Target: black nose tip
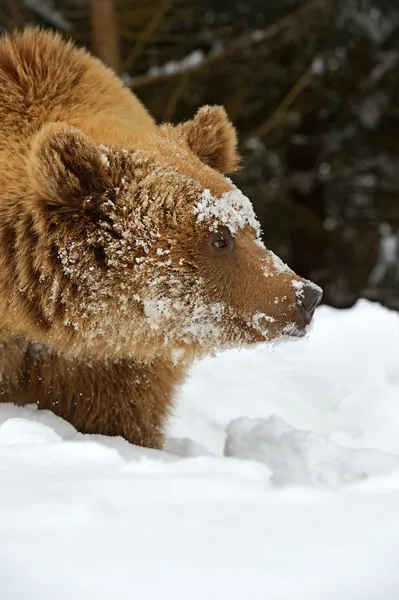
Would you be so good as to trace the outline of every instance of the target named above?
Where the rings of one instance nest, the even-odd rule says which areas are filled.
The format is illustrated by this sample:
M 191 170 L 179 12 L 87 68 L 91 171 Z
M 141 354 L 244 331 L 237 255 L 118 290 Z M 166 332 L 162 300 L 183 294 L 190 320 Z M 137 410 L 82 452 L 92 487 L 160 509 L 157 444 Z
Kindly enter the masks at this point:
M 302 289 L 301 306 L 302 312 L 305 318 L 306 322 L 310 322 L 311 319 L 317 306 L 321 301 L 323 295 L 322 290 L 318 287 L 312 284 L 306 283 Z
M 305 284 L 303 290 L 303 296 L 301 300 L 303 306 L 306 310 L 310 312 L 314 311 L 317 306 L 320 302 L 322 298 L 322 290 L 319 288 L 311 284 Z

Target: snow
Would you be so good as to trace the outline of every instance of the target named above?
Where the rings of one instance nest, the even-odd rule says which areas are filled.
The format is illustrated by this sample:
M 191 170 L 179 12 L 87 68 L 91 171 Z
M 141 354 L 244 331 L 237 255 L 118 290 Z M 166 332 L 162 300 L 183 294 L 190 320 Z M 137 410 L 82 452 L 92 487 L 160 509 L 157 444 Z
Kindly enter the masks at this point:
M 390 270 L 397 270 L 399 274 L 399 236 L 398 231 L 392 231 L 391 226 L 387 223 L 381 223 L 379 227 L 380 237 L 380 244 L 378 260 L 369 278 L 370 283 L 377 284 L 382 282 L 386 275 L 388 275 Z
M 399 549 L 399 315 L 363 300 L 351 310 L 339 311 L 325 307 L 318 308 L 310 337 L 280 346 L 226 352 L 197 364 L 179 394 L 176 410 L 169 427 L 167 452 L 134 447 L 122 439 L 79 434 L 70 425 L 46 411 L 0 404 L 0 600 L 72 600 L 132 598 L 190 600 L 207 598 L 269 600 L 395 600 L 399 595 L 397 560 Z
M 72 29 L 72 25 L 61 13 L 61 12 L 54 7 L 55 2 L 53 2 L 50 0 L 24 0 L 25 6 L 35 13 L 36 13 L 41 17 L 49 24 L 53 26 L 62 30 L 67 31 Z
M 266 419 L 253 419 L 243 418 L 235 420 L 228 426 L 225 448 L 225 455 L 251 459 L 255 458 L 269 467 L 271 475 L 271 481 L 277 485 L 297 484 L 302 485 L 324 485 L 335 486 L 340 484 L 363 479 L 370 476 L 390 472 L 399 467 L 399 455 L 384 453 L 367 449 L 349 449 L 336 443 L 325 437 L 310 431 L 296 429 L 287 424 L 283 419 L 273 416 Z
M 218 198 L 212 195 L 209 189 L 205 189 L 202 194 L 201 199 L 194 207 L 194 213 L 197 217 L 197 222 L 201 223 L 205 221 L 211 220 L 210 231 L 217 231 L 220 226 L 227 226 L 232 234 L 236 233 L 238 229 L 241 229 L 248 225 L 253 228 L 258 238 L 260 238 L 260 226 L 253 209 L 251 202 L 237 187 L 232 190 L 224 193 Z
M 151 76 L 157 76 L 165 74 L 170 75 L 182 72 L 199 66 L 203 62 L 205 57 L 204 53 L 200 50 L 194 50 L 186 56 L 181 59 L 177 61 L 169 61 L 164 64 L 160 66 L 153 66 L 149 69 L 147 74 Z
M 352 15 L 354 21 L 359 29 L 376 45 L 382 45 L 393 32 L 398 23 L 398 16 L 391 11 L 387 14 L 382 14 L 378 8 L 372 7 L 369 12 L 361 12 L 357 10 Z
M 312 66 L 311 68 L 313 73 L 316 75 L 320 75 L 324 74 L 325 70 L 325 63 L 323 57 L 315 57 L 313 61 Z

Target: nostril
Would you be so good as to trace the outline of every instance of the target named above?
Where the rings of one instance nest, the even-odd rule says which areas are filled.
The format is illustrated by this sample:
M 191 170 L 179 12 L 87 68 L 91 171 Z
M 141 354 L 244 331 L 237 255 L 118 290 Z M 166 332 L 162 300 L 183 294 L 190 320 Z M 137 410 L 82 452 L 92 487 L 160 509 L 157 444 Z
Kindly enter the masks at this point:
M 313 313 L 315 309 L 320 302 L 322 298 L 322 291 L 317 285 L 306 283 L 302 290 L 303 293 L 301 299 L 301 303 L 304 309 L 309 313 Z

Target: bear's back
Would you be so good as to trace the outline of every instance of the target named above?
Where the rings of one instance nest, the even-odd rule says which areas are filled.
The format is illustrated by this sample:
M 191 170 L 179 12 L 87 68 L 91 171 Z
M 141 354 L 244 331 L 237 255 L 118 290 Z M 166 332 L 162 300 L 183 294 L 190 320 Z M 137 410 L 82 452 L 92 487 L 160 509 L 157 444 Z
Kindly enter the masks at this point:
M 47 122 L 60 121 L 79 127 L 99 142 L 117 143 L 125 131 L 152 131 L 155 127 L 154 122 L 137 98 L 127 89 L 113 72 L 84 50 L 76 48 L 71 42 L 66 42 L 57 34 L 33 29 L 0 38 L 0 186 L 15 178 L 16 173 L 20 178 L 23 159 L 30 146 L 30 138 Z M 16 166 L 16 159 L 20 158 L 20 165 Z

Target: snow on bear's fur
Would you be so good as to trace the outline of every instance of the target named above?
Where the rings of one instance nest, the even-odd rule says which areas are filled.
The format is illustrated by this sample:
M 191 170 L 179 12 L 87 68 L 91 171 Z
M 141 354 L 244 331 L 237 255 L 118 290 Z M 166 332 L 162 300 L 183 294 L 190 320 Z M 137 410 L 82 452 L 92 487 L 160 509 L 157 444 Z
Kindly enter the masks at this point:
M 51 33 L 31 30 L 0 39 L 0 345 L 0 399 L 21 404 L 35 402 L 68 420 L 80 431 L 122 436 L 134 443 L 156 447 L 163 445 L 162 429 L 176 389 L 192 359 L 215 350 L 303 334 L 321 294 L 317 287 L 299 278 L 263 245 L 251 203 L 225 175 L 238 167 L 235 130 L 221 107 L 202 107 L 192 120 L 175 126 L 166 123 L 158 127 L 138 100 L 112 72 L 85 51 Z

